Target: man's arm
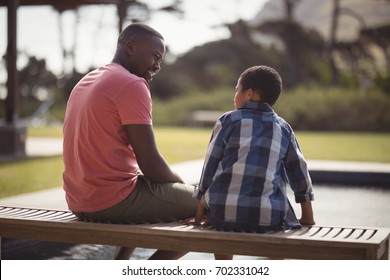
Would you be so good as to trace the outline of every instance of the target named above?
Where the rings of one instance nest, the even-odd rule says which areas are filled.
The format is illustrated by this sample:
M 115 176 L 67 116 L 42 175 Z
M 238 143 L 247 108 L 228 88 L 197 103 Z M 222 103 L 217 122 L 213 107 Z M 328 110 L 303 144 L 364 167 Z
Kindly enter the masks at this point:
M 179 175 L 172 171 L 168 164 L 163 157 L 159 152 L 156 145 L 153 128 L 151 125 L 134 124 L 130 125 L 124 125 L 129 141 L 135 153 L 137 160 L 139 166 L 143 174 L 149 179 L 153 181 L 160 182 L 183 182 Z

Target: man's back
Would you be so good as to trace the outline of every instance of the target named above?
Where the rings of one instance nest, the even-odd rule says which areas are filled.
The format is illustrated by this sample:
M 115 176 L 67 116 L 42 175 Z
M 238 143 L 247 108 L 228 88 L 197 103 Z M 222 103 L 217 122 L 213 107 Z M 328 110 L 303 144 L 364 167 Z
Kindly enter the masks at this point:
M 147 84 L 143 79 L 131 74 L 118 64 L 110 64 L 93 71 L 85 76 L 75 87 L 70 96 L 68 102 L 64 125 L 64 187 L 70 209 L 76 211 L 95 211 L 109 207 L 124 199 L 132 190 L 136 181 L 136 175 L 139 171 L 133 150 L 129 147 L 127 135 L 123 128 L 124 124 L 134 123 L 151 124 L 151 100 Z

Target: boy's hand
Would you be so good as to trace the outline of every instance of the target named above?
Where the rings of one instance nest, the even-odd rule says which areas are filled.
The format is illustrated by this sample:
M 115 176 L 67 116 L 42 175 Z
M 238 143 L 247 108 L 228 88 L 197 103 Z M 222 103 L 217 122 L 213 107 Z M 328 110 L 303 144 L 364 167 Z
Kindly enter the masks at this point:
M 201 226 L 203 228 L 207 227 L 211 224 L 209 224 L 207 218 L 205 218 L 200 221 L 196 221 L 196 219 L 194 218 L 190 218 L 190 219 L 179 221 L 183 224 L 189 226 Z
M 196 214 L 195 218 L 193 218 L 182 221 L 183 224 L 188 225 L 192 225 L 197 226 L 202 225 L 200 226 L 205 227 L 209 225 L 206 214 L 206 209 L 203 205 L 200 200 L 199 200 L 197 204 Z
M 315 223 L 313 215 L 312 205 L 310 201 L 308 202 L 302 202 L 301 205 L 302 215 L 300 219 L 299 220 L 302 225 L 314 225 Z
M 315 221 L 314 220 L 306 219 L 302 217 L 303 218 L 299 219 L 299 221 L 301 224 L 302 225 L 309 225 L 307 226 L 311 225 L 315 225 Z

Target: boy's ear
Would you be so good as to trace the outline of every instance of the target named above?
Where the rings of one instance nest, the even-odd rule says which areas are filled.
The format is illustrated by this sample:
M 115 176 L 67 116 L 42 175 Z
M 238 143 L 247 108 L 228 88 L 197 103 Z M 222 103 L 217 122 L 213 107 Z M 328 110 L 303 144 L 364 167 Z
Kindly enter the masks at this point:
M 246 92 L 247 100 L 251 100 L 252 99 L 254 95 L 254 91 L 250 88 L 246 90 Z
M 248 96 L 247 100 L 252 101 L 258 102 L 262 100 L 261 93 L 253 90 L 254 89 L 248 89 L 247 92 L 247 98 Z

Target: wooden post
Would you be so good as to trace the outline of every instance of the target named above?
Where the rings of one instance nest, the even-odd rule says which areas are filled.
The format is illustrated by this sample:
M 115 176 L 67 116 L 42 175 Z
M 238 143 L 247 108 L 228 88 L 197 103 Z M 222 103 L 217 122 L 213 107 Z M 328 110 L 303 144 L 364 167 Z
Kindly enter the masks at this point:
M 21 123 L 19 121 L 19 101 L 20 97 L 18 83 L 17 58 L 17 9 L 19 5 L 19 0 L 7 0 L 8 22 L 8 42 L 6 58 L 8 76 L 7 81 L 7 96 L 5 102 L 5 123 L 0 124 L 0 156 L 4 155 L 14 157 L 18 157 L 25 156 L 26 127 Z
M 8 43 L 6 56 L 7 70 L 8 74 L 7 87 L 7 95 L 5 104 L 5 116 L 6 124 L 10 124 L 15 125 L 18 119 L 19 101 L 18 83 L 17 60 L 17 9 L 19 4 L 19 0 L 8 0 L 8 9 Z
M 117 3 L 117 7 L 118 23 L 118 33 L 119 35 L 122 31 L 123 25 L 127 12 L 127 3 L 126 5 L 125 1 L 122 0 Z

